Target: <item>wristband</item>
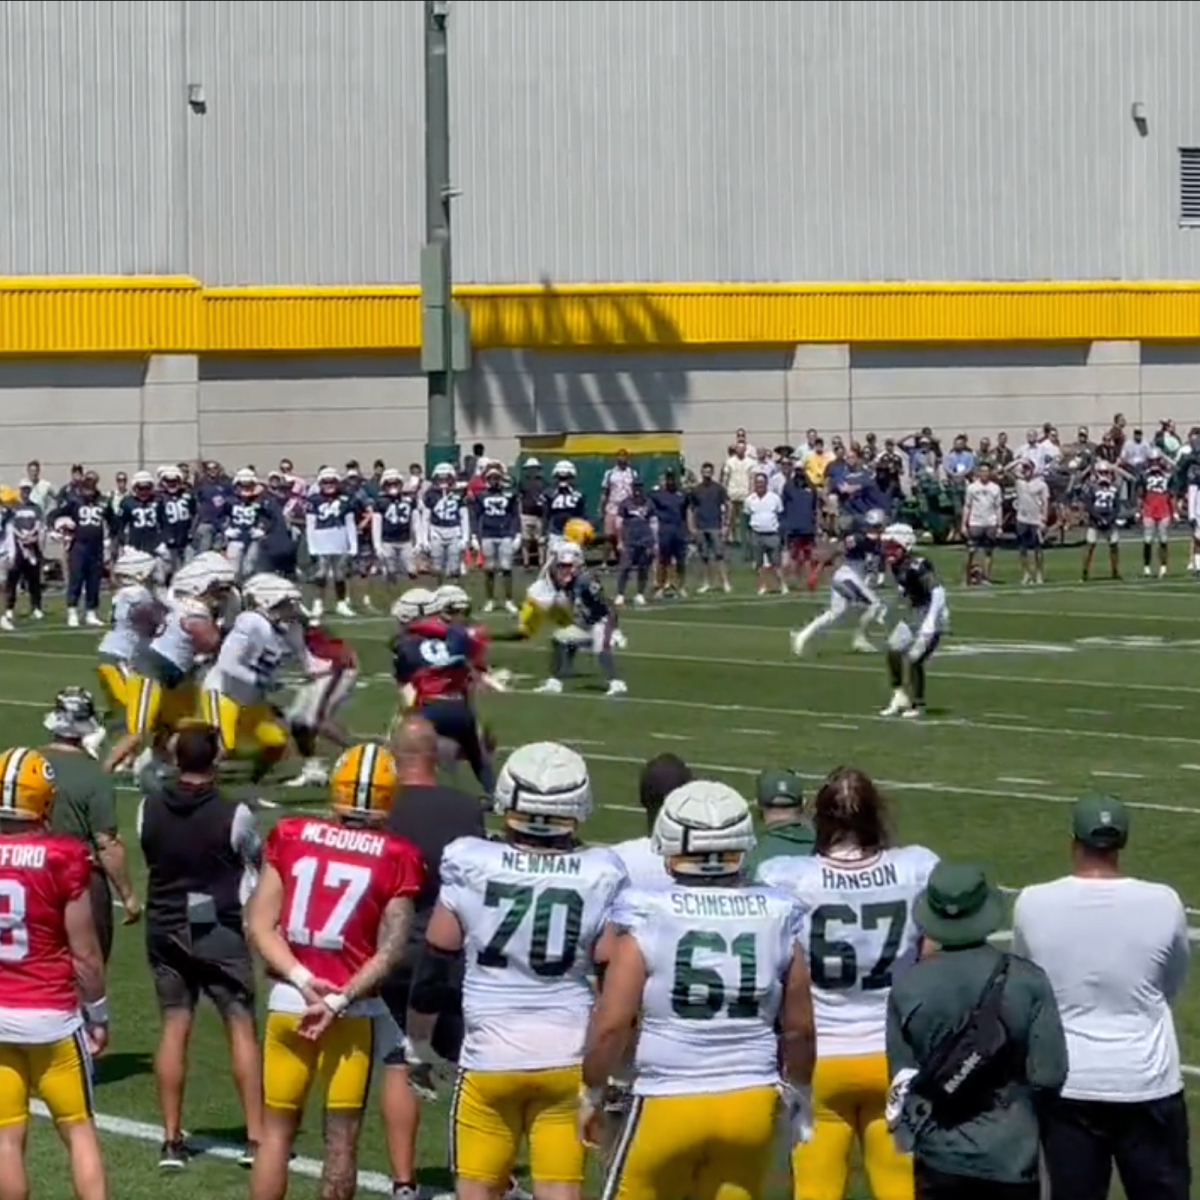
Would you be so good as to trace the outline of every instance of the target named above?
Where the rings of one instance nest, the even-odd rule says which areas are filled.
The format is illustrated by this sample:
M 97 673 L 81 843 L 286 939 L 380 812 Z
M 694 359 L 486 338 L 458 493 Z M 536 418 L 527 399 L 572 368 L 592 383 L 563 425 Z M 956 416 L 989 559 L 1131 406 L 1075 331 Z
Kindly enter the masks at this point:
M 87 1024 L 91 1026 L 106 1026 L 110 1023 L 106 996 L 96 1001 L 83 1006 Z
M 339 1016 L 349 1007 L 350 1001 L 348 997 L 341 993 L 334 992 L 329 993 L 322 997 L 323 1003 L 335 1016 Z
M 298 990 L 303 991 L 309 988 L 315 977 L 311 971 L 298 964 L 287 974 L 287 981 Z

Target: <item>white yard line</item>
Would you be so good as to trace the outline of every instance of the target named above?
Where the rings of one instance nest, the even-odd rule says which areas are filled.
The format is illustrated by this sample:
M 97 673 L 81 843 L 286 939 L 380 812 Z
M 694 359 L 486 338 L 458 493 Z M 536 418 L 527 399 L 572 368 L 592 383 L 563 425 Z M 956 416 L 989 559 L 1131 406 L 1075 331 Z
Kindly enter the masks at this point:
M 1092 777 L 1132 780 L 1140 780 L 1145 778 L 1144 774 L 1128 772 L 1097 770 L 1091 772 Z
M 1045 786 L 1047 782 L 1045 779 L 1005 775 L 1007 776 L 997 776 L 996 782 L 1032 786 Z

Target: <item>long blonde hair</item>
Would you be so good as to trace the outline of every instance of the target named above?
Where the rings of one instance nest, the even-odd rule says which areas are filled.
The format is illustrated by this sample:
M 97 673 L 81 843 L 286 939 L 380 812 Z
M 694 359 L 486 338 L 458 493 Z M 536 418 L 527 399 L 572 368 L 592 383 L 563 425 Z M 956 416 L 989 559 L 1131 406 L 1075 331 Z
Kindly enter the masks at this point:
M 851 766 L 840 766 L 829 774 L 816 795 L 813 805 L 813 822 L 816 835 L 814 853 L 821 855 L 838 846 L 851 845 L 866 853 L 888 848 L 892 843 L 890 803 L 866 772 Z

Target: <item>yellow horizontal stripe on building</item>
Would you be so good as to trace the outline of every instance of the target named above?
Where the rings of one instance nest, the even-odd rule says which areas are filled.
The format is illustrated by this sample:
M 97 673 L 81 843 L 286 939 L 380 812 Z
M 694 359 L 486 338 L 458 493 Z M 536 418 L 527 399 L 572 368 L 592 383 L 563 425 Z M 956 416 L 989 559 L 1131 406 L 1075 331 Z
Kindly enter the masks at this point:
M 681 284 L 461 285 L 455 298 L 469 313 L 473 345 L 480 350 L 498 347 L 587 351 L 839 343 L 1015 342 L 1113 340 L 1200 340 L 1200 282 L 1098 282 L 1022 283 L 760 284 Z M 196 280 L 180 277 L 12 277 L 0 279 L 0 355 L 203 353 L 214 354 L 371 352 L 417 352 L 421 327 L 420 295 L 416 286 L 206 288 Z

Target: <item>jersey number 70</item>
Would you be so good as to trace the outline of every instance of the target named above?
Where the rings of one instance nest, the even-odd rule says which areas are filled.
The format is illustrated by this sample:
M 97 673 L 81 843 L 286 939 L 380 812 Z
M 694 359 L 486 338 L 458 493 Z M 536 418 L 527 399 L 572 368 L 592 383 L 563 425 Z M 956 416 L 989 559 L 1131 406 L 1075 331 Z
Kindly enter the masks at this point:
M 510 944 L 531 914 L 532 921 L 528 945 L 528 966 L 538 977 L 553 978 L 564 976 L 573 966 L 577 958 L 584 908 L 583 899 L 578 892 L 564 888 L 546 888 L 539 893 L 531 886 L 492 881 L 487 884 L 484 899 L 485 906 L 491 908 L 508 906 L 491 939 L 478 953 L 476 960 L 480 966 L 501 970 L 509 965 Z M 557 916 L 559 919 L 559 946 L 556 952 L 550 948 Z

